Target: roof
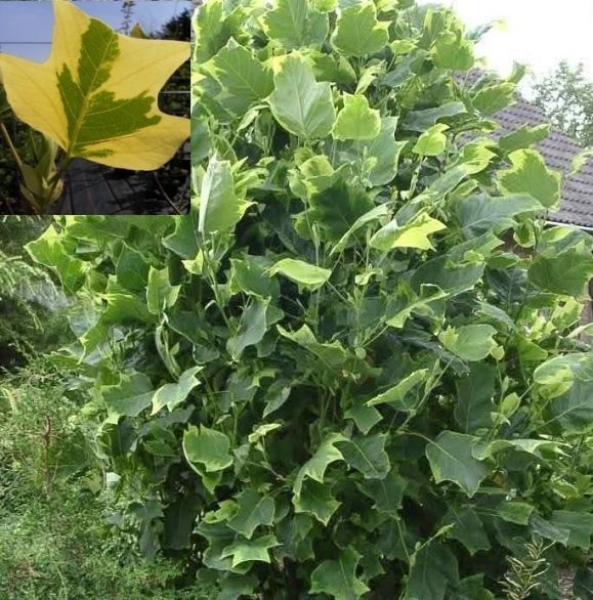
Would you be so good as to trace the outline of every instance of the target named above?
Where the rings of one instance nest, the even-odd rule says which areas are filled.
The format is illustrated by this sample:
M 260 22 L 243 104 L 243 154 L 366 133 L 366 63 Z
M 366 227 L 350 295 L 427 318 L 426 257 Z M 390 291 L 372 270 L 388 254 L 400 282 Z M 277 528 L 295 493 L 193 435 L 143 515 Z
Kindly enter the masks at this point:
M 552 128 L 548 137 L 536 145 L 550 168 L 561 171 L 563 175 L 562 197 L 559 211 L 549 213 L 548 217 L 550 221 L 575 225 L 580 227 L 593 228 L 593 162 L 588 160 L 579 172 L 569 176 L 574 158 L 584 147 L 578 142 L 558 129 Z M 518 96 L 517 103 L 496 113 L 493 118 L 499 123 L 499 128 L 493 132 L 492 136 L 496 138 L 509 134 L 524 125 L 534 126 L 550 122 L 542 110 L 524 98 Z

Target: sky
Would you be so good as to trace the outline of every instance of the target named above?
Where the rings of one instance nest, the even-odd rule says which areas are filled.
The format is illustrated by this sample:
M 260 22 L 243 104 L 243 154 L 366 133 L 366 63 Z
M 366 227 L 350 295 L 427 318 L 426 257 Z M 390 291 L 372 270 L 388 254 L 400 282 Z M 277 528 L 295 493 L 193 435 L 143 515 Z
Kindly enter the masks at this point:
M 0 51 L 43 63 L 50 51 L 53 23 L 53 11 L 50 1 L 0 0 Z M 132 27 L 137 21 L 147 33 L 157 30 L 171 18 L 180 13 L 186 8 L 191 8 L 191 0 L 138 0 L 133 8 Z M 123 18 L 121 1 L 112 1 L 85 0 L 75 4 L 91 16 L 101 20 L 117 30 L 121 27 Z M 44 42 L 34 44 L 29 42 Z
M 488 59 L 487 65 L 505 77 L 512 71 L 513 60 L 529 65 L 536 76 L 546 75 L 555 69 L 556 65 L 563 59 L 576 66 L 581 61 L 584 65 L 586 74 L 593 80 L 593 0 L 563 0 L 559 3 L 549 0 L 441 0 L 441 4 L 452 6 L 470 28 L 501 19 L 507 24 L 488 33 L 478 47 L 478 54 Z M 431 0 L 418 0 L 419 4 L 428 4 Z

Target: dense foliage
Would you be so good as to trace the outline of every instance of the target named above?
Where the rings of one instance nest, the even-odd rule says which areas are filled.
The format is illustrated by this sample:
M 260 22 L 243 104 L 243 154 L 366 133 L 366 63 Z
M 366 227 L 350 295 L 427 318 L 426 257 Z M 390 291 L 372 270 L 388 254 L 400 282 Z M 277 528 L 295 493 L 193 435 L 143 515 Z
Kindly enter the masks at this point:
M 579 565 L 573 596 L 591 598 L 593 572 L 585 566 L 592 532 L 593 351 L 578 335 L 586 282 L 593 275 L 592 238 L 568 227 L 545 227 L 545 213 L 560 201 L 560 179 L 531 147 L 542 133 L 529 127 L 495 141 L 487 136 L 494 126 L 488 116 L 511 101 L 517 78 L 465 77 L 474 65 L 473 45 L 460 22 L 447 10 L 431 9 L 417 27 L 410 1 L 350 2 L 279 0 L 271 10 L 256 2 L 208 1 L 194 16 L 193 109 L 194 209 L 189 217 L 62 217 L 27 249 L 38 262 L 56 270 L 66 291 L 76 297 L 70 324 L 79 341 L 52 356 L 60 370 L 78 375 L 71 384 L 88 398 L 89 442 L 105 470 L 104 484 L 115 495 L 116 522 L 135 532 L 143 554 L 177 556 L 187 567 L 178 585 L 208 584 L 221 597 L 441 600 L 559 597 L 555 569 L 566 560 Z

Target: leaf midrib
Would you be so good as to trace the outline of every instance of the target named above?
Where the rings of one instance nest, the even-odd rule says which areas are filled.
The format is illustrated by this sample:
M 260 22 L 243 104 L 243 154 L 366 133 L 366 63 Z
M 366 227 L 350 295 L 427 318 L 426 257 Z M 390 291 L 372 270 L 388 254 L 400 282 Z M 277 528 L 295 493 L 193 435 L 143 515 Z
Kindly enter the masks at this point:
M 66 153 L 68 158 L 72 156 L 72 153 L 77 143 L 87 110 L 89 102 L 93 95 L 94 84 L 97 78 L 100 68 L 104 61 L 106 55 L 116 40 L 115 34 L 112 34 L 110 40 L 105 49 L 97 66 L 93 64 L 96 68 L 91 82 L 89 86 L 89 92 L 83 96 L 83 103 L 79 114 L 76 120 L 75 127 Z M 77 80 L 77 84 L 80 89 L 80 80 L 78 72 L 76 72 Z M 85 51 L 81 46 L 81 53 Z

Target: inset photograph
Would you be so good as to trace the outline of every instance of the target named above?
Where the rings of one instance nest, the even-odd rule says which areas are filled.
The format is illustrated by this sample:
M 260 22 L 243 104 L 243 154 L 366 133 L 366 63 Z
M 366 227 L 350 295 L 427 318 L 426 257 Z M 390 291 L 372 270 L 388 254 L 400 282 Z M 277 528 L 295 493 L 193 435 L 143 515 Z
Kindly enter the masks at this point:
M 191 0 L 155 0 L 112 2 L 58 0 L 35 2 L 0 0 L 0 215 L 39 214 L 84 215 L 185 214 L 189 211 L 190 181 L 190 63 Z

